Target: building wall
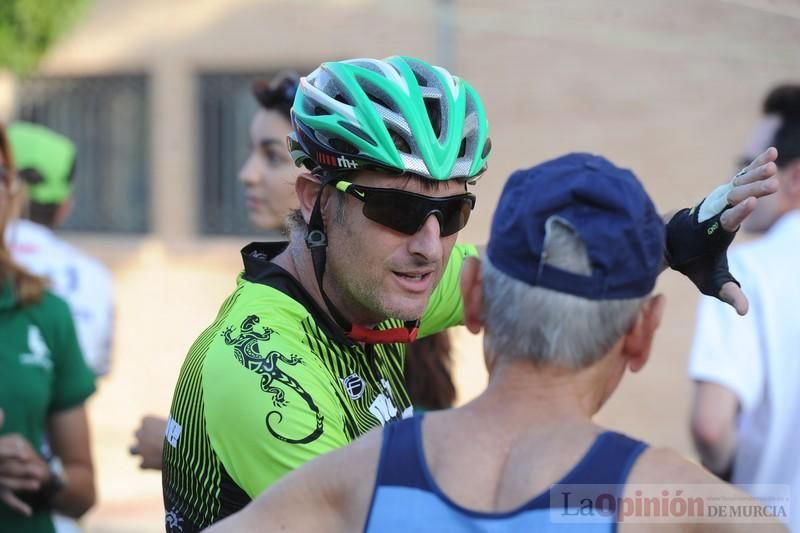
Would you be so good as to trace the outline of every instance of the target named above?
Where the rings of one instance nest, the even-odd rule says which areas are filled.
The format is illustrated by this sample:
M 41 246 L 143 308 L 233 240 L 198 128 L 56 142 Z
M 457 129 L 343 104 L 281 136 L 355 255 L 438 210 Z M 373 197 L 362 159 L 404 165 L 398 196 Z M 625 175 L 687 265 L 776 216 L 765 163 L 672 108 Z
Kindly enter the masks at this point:
M 494 149 L 489 170 L 476 189 L 479 198 L 475 214 L 461 239 L 482 243 L 505 177 L 513 170 L 575 150 L 598 152 L 640 175 L 661 210 L 690 205 L 733 172 L 733 164 L 767 88 L 800 72 L 797 36 L 800 31 L 800 5 L 792 0 L 576 0 L 570 1 L 452 0 L 450 25 L 432 0 L 379 1 L 151 0 L 96 0 L 85 19 L 48 56 L 40 71 L 46 74 L 77 75 L 143 71 L 150 75 L 153 233 L 145 236 L 71 235 L 71 239 L 93 251 L 111 266 L 118 284 L 118 314 L 114 372 L 102 385 L 92 405 L 101 502 L 86 522 L 93 531 L 160 531 L 160 493 L 158 475 L 138 473 L 126 450 L 139 416 L 146 412 L 166 413 L 177 371 L 189 344 L 214 315 L 223 297 L 230 291 L 238 266 L 237 251 L 244 239 L 200 239 L 194 225 L 198 160 L 193 74 L 203 70 L 249 71 L 315 64 L 325 59 L 406 54 L 447 61 L 483 95 L 490 119 Z M 629 376 L 598 418 L 601 423 L 691 454 L 686 421 L 691 389 L 684 376 L 697 294 L 680 275 L 666 273 L 657 288 L 668 296 L 667 310 L 650 365 L 639 375 Z M 480 353 L 480 338 L 458 333 L 458 377 L 462 402 L 478 392 L 485 381 Z M 13 100 L 8 83 L 0 85 L 0 103 Z

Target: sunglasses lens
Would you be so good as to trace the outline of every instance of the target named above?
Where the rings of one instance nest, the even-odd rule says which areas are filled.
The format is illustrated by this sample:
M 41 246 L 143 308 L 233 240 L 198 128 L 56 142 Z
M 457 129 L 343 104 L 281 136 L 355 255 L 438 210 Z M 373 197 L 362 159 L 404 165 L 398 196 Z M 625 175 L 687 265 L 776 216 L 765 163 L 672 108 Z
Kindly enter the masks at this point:
M 372 191 L 364 205 L 363 212 L 367 218 L 404 234 L 414 234 L 420 226 L 415 224 L 422 213 L 418 202 L 414 203 L 408 200 L 413 200 L 390 191 Z
M 440 220 L 442 236 L 449 236 L 459 231 L 464 228 L 468 221 L 474 204 L 469 198 L 461 198 L 460 200 L 452 199 L 442 211 L 442 216 Z
M 467 223 L 474 203 L 471 197 L 459 197 L 448 199 L 439 199 L 423 200 L 417 195 L 411 195 L 391 190 L 379 191 L 372 189 L 362 211 L 367 218 L 404 234 L 413 235 L 421 228 L 429 216 L 434 215 L 439 220 L 441 236 L 449 236 L 461 230 Z

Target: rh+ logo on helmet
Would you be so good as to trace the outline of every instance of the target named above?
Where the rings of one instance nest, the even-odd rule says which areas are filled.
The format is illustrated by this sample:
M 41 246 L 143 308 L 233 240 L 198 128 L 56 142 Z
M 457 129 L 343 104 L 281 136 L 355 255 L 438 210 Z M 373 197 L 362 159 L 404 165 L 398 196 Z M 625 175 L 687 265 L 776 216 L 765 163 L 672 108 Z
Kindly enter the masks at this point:
M 353 169 L 357 169 L 359 165 L 357 161 L 341 156 L 337 158 L 332 155 L 321 152 L 317 152 L 317 160 L 319 163 L 331 166 L 337 166 L 341 168 Z

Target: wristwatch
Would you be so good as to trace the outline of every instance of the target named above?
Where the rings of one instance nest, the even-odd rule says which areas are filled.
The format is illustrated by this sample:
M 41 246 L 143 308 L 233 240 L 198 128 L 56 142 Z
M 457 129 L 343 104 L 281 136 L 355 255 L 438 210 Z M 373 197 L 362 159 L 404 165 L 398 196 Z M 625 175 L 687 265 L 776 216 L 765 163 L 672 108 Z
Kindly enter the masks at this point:
M 50 480 L 47 485 L 43 487 L 42 491 L 43 495 L 43 500 L 51 507 L 52 501 L 56 496 L 67 484 L 67 476 L 62 462 L 58 456 L 51 456 L 47 462 L 50 475 Z

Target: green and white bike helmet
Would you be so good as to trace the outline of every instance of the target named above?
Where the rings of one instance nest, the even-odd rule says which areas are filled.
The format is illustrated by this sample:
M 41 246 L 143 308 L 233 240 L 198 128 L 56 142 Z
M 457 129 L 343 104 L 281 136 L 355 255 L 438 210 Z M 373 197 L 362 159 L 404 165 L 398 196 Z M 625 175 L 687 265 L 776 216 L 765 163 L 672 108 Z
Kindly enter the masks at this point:
M 288 137 L 289 149 L 296 165 L 328 175 L 365 169 L 402 174 L 411 174 L 435 181 L 458 180 L 473 182 L 485 171 L 491 146 L 485 110 L 478 94 L 471 85 L 442 68 L 411 57 L 394 56 L 384 59 L 354 59 L 325 63 L 301 80 L 292 109 L 293 132 Z
M 468 83 L 442 69 L 415 58 L 394 56 L 383 60 L 357 59 L 325 63 L 300 81 L 292 110 L 293 131 L 287 138 L 289 150 L 297 166 L 303 165 L 320 178 L 323 186 L 337 183 L 346 175 L 359 170 L 375 170 L 392 174 L 415 175 L 427 180 L 475 182 L 485 170 L 491 146 L 485 110 L 477 93 Z M 319 290 L 333 318 L 351 340 L 368 343 L 411 342 L 416 336 L 420 320 L 406 321 L 403 328 L 376 329 L 350 323 L 327 296 L 323 287 L 328 242 L 320 209 L 321 188 L 307 226 L 306 243 L 311 253 Z

